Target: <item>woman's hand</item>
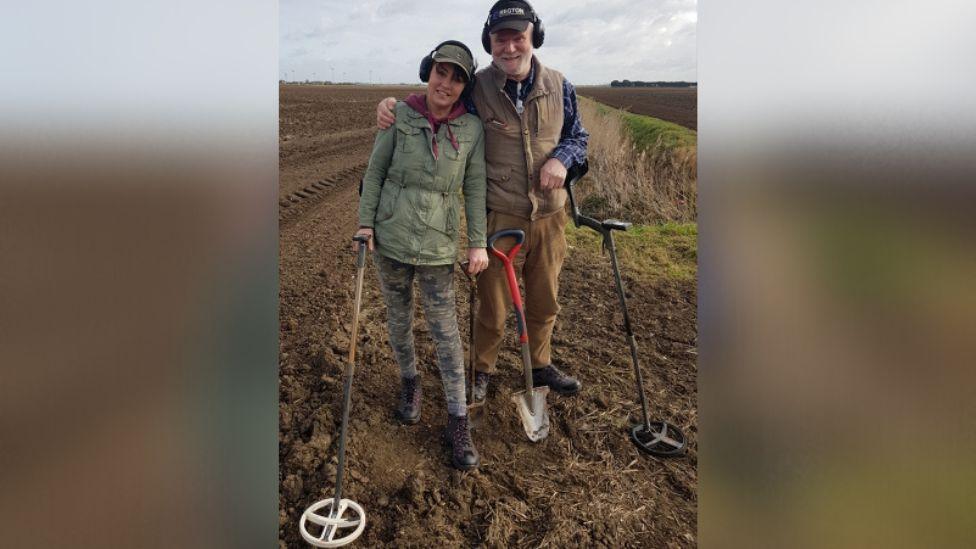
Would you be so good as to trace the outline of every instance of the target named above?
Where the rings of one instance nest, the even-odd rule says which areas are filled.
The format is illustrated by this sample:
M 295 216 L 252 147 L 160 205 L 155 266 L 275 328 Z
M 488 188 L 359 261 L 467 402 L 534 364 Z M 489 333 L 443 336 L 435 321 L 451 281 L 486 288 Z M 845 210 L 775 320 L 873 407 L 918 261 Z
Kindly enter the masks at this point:
M 368 238 L 367 245 L 370 252 L 374 251 L 374 233 L 372 228 L 361 228 L 354 234 L 359 235 L 366 235 Z M 359 242 L 354 241 L 352 247 L 353 251 L 358 251 Z
M 488 257 L 486 248 L 468 248 L 467 256 L 468 258 L 468 274 L 475 275 L 486 269 L 488 265 Z

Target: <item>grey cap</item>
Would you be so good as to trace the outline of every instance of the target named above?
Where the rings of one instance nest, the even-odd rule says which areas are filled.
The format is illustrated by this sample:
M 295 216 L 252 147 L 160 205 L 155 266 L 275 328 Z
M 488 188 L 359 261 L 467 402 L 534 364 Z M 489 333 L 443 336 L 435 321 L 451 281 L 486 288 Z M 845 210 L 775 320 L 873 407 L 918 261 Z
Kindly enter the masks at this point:
M 433 61 L 438 62 L 443 62 L 455 64 L 463 70 L 468 80 L 471 80 L 472 74 L 474 70 L 474 62 L 470 54 L 462 47 L 452 44 L 445 44 L 436 50 L 432 56 Z

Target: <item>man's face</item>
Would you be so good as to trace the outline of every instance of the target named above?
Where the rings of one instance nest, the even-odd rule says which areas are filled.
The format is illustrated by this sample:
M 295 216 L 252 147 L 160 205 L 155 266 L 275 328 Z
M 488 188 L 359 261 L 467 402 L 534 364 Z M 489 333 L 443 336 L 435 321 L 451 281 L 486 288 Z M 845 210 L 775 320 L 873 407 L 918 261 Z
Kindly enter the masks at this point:
M 531 66 L 532 50 L 532 24 L 529 24 L 524 31 L 520 32 L 510 29 L 502 29 L 495 33 L 490 34 L 491 51 L 494 62 L 500 68 L 510 77 L 517 80 L 523 80 L 528 74 Z

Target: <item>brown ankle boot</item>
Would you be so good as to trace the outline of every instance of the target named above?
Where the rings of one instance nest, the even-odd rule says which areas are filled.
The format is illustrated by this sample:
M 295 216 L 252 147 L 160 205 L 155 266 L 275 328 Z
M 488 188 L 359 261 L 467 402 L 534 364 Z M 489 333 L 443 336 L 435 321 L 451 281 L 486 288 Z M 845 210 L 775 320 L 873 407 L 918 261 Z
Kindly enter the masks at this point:
M 421 389 L 420 376 L 419 373 L 411 379 L 401 378 L 401 388 L 399 401 L 397 409 L 395 413 L 396 417 L 400 423 L 410 425 L 415 424 L 420 421 L 421 401 Z
M 456 416 L 450 415 L 445 433 L 445 438 L 451 452 L 451 460 L 454 467 L 460 470 L 469 470 L 478 467 L 480 459 L 471 437 L 467 416 Z

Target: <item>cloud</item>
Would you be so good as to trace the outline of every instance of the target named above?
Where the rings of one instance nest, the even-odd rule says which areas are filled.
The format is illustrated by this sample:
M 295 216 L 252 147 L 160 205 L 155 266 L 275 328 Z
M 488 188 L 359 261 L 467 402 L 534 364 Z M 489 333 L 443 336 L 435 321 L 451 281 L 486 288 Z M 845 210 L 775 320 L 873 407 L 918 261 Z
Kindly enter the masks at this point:
M 353 3 L 342 1 L 283 0 L 280 5 L 280 70 L 293 72 L 296 78 L 310 77 L 313 71 L 321 78 L 330 78 L 333 66 L 337 80 L 344 71 L 347 80 L 367 81 L 371 69 L 374 82 L 417 82 L 416 68 L 420 58 L 439 42 L 448 39 L 458 39 L 469 45 L 481 65 L 489 63 L 491 58 L 481 48 L 480 35 L 491 0 L 459 0 L 446 9 L 442 3 L 420 3 L 403 0 L 367 0 Z M 648 0 L 637 2 L 630 0 L 537 0 L 532 3 L 546 26 L 546 43 L 536 52 L 544 63 L 558 69 L 576 84 L 605 84 L 614 79 L 669 80 L 696 80 L 696 50 L 697 6 L 695 0 Z

